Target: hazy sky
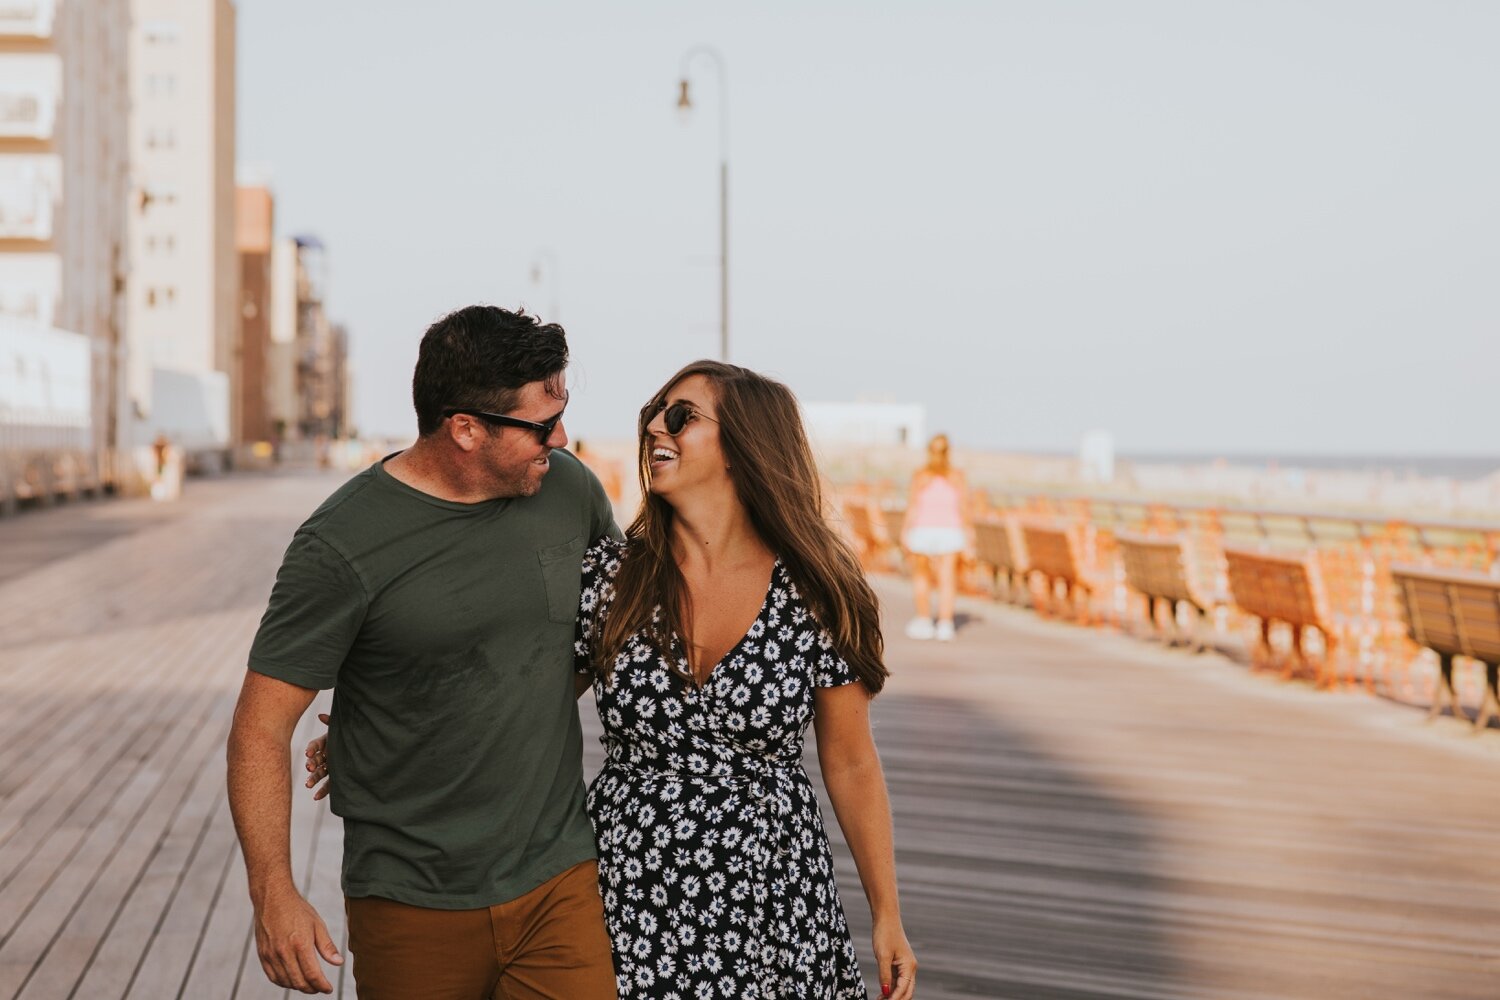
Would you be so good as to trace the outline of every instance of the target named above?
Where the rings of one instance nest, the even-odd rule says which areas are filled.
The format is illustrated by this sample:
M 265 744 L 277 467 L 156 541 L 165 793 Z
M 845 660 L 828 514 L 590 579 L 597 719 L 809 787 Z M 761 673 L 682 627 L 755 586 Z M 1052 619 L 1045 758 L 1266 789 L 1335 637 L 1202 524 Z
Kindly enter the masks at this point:
M 271 169 L 280 233 L 316 232 L 330 248 L 332 313 L 353 332 L 358 425 L 369 432 L 412 433 L 408 381 L 421 331 L 442 312 L 475 301 L 559 312 L 573 346 L 575 390 L 568 423 L 574 437 L 628 437 L 638 405 L 683 362 L 717 353 L 718 92 L 710 65 L 693 65 L 698 111 L 684 124 L 674 109 L 681 56 L 696 43 L 714 44 L 728 61 L 732 360 L 782 377 L 806 400 L 883 399 L 927 404 L 930 429 L 948 429 L 960 445 L 1072 451 L 1089 428 L 1111 429 L 1121 451 L 1500 452 L 1500 5 L 1487 0 L 1163 2 L 527 3 L 492 0 L 239 0 L 239 160 Z M 556 255 L 558 284 L 532 284 L 530 267 L 545 247 Z

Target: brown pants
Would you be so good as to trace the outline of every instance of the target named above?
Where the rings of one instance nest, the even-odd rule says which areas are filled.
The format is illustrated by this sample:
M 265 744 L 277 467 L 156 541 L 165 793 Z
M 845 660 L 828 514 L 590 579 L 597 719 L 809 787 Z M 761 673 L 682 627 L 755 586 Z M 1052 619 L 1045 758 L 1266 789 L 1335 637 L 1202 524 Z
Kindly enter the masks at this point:
M 597 878 L 597 862 L 587 861 L 568 870 L 521 897 L 499 905 L 473 910 L 440 910 L 409 905 L 378 897 L 346 898 L 349 952 L 359 1000 L 616 1000 L 616 985 Z

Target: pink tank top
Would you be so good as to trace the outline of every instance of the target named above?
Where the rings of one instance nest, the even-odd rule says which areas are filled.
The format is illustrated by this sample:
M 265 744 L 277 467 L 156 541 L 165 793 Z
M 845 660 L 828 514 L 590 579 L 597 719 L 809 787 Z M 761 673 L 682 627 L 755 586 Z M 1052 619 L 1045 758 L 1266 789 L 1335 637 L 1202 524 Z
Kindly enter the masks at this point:
M 946 477 L 934 475 L 929 477 L 913 499 L 908 521 L 908 525 L 913 528 L 962 528 L 961 499 L 958 488 Z

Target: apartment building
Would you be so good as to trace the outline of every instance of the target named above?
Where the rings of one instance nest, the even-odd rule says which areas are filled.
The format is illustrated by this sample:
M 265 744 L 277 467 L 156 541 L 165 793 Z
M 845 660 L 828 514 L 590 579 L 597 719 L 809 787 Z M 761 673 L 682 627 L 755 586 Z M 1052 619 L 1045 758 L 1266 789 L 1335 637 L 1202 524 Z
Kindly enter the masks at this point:
M 139 416 L 139 433 L 148 440 L 162 434 L 191 453 L 227 455 L 235 444 L 242 419 L 239 387 L 240 263 L 236 247 L 235 164 L 235 8 L 231 0 L 130 0 L 130 165 L 137 198 L 129 219 L 128 248 L 131 265 L 126 300 L 130 395 Z
M 0 321 L 4 327 L 0 363 L 7 373 L 0 390 L 0 504 L 58 489 L 91 488 L 112 479 L 115 460 L 126 442 L 127 409 L 122 390 L 123 319 L 120 295 L 128 268 L 126 222 L 131 202 L 128 167 L 128 78 L 129 0 L 5 0 L 0 5 Z M 58 475 L 70 479 L 65 486 L 52 482 Z
M 328 441 L 348 434 L 348 332 L 332 323 L 326 309 L 328 260 L 325 246 L 316 235 L 304 234 L 276 240 L 272 261 L 271 400 L 287 440 Z
M 237 388 L 232 394 L 238 401 L 238 423 L 234 438 L 248 445 L 276 440 L 277 434 L 271 403 L 271 336 L 272 302 L 271 262 L 274 237 L 274 198 L 269 188 L 262 184 L 242 184 L 236 190 L 236 247 L 239 259 L 240 283 Z

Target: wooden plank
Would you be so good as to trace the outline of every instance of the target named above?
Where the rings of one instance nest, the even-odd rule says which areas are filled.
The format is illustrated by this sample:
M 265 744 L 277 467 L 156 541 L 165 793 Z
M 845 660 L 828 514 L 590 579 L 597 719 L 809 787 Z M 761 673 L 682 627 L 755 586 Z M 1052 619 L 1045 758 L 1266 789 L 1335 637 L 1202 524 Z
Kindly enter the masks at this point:
M 180 746 L 180 738 L 195 731 L 203 708 L 213 696 L 177 682 L 177 692 L 168 698 L 155 697 L 132 713 L 139 723 L 134 727 L 115 727 L 115 732 L 132 737 L 129 743 L 108 744 L 126 749 L 123 754 L 112 749 L 96 758 L 101 770 L 77 769 L 81 780 L 77 788 L 59 787 L 70 807 L 58 815 L 38 809 L 25 818 L 28 823 L 9 844 L 19 852 L 30 841 L 34 846 L 19 859 L 21 866 L 2 892 L 12 917 L 0 948 L 0 996 L 18 987 L 32 974 L 36 962 L 47 956 L 60 931 L 79 907 L 80 897 L 97 883 L 99 867 L 117 854 L 119 836 L 134 829 L 163 769 Z M 180 655 L 161 657 L 171 692 L 173 675 L 192 670 L 194 645 L 176 648 Z M 185 714 L 192 721 L 183 726 L 179 718 Z M 211 630 L 200 624 L 197 629 L 205 635 Z
M 149 944 L 134 970 L 127 1000 L 155 1000 L 184 996 L 182 989 L 201 948 L 203 933 L 223 885 L 223 873 L 234 853 L 234 835 L 228 811 L 223 806 L 223 781 L 205 781 L 201 798 L 196 792 L 157 856 L 163 861 L 160 873 L 175 872 L 175 880 L 166 905 L 155 925 Z M 155 874 L 148 869 L 147 882 Z
M 142 690 L 112 698 L 91 696 L 69 707 L 56 733 L 50 738 L 31 737 L 9 757 L 8 792 L 0 806 L 0 888 L 9 882 L 16 869 L 56 821 L 75 806 L 124 742 L 149 723 L 149 710 L 162 697 L 149 689 L 159 680 L 170 693 L 171 657 L 162 657 L 158 649 L 121 650 L 126 667 L 133 660 L 152 664 L 142 683 Z M 189 626 L 164 637 L 179 640 L 191 631 Z
M 1116 635 L 1068 629 L 1007 607 L 961 601 L 966 624 L 954 644 L 913 643 L 891 630 L 887 656 L 895 675 L 871 711 L 896 813 L 898 861 L 908 930 L 922 960 L 921 997 L 1119 997 L 1326 1000 L 1395 996 L 1450 998 L 1500 995 L 1500 894 L 1487 861 L 1500 818 L 1500 802 L 1477 792 L 1493 780 L 1495 732 L 1474 737 L 1445 721 L 1423 726 L 1420 709 L 1363 697 L 1330 698 L 1249 675 L 1241 664 L 1213 655 L 1190 659 Z M 253 478 L 207 484 L 202 505 L 181 508 L 182 523 L 120 536 L 0 584 L 0 624 L 17 623 L 26 642 L 12 646 L 0 627 L 0 758 L 23 766 L 21 778 L 0 769 L 0 815 L 40 817 L 58 830 L 92 815 L 67 864 L 57 855 L 43 899 L 55 932 L 28 982 L 26 996 L 135 997 L 283 998 L 248 957 L 249 907 L 223 801 L 219 747 L 248 642 L 291 527 L 331 489 L 333 479 Z M 337 901 L 337 820 L 323 808 L 297 805 L 294 846 L 298 878 L 332 926 L 342 920 Z M 94 683 L 108 654 L 183 646 L 194 635 L 193 670 L 146 665 L 113 688 Z M 120 757 L 136 737 L 102 730 L 136 727 L 136 716 L 180 716 L 179 756 Z M 844 900 L 869 979 L 868 913 L 843 839 L 826 806 Z M 68 587 L 96 609 L 113 599 L 118 617 L 49 608 Z M 891 622 L 910 612 L 903 586 L 876 580 Z M 30 713 L 86 721 L 50 744 Z M 95 586 L 132 586 L 119 561 L 152 562 L 135 580 L 144 592 L 108 596 Z M 92 939 L 98 956 L 78 981 L 75 951 Z M 588 720 L 587 766 L 598 767 L 597 722 Z M 204 550 L 214 552 L 213 581 L 198 576 Z M 105 796 L 78 801 L 77 791 L 95 780 Z M 67 797 L 36 786 L 74 780 Z M 102 646 L 76 629 L 81 621 L 105 635 Z M 173 697 L 211 707 L 169 709 Z M 44 749 L 16 746 L 17 730 Z
M 285 992 L 266 983 L 253 946 L 252 916 L 243 866 L 237 846 L 222 878 L 214 908 L 205 921 L 199 955 L 183 988 L 183 997 L 243 997 L 260 994 L 281 996 Z M 340 821 L 327 810 L 326 803 L 315 807 L 300 782 L 301 747 L 322 725 L 316 722 L 316 713 L 326 711 L 332 695 L 322 692 L 302 719 L 292 743 L 294 821 L 291 829 L 295 867 L 311 876 L 311 886 L 304 885 L 304 893 L 319 911 L 342 950 L 347 951 L 343 936 L 343 902 L 339 884 L 342 829 Z M 338 968 L 329 970 L 338 997 Z
M 222 746 L 230 706 L 223 696 L 212 691 L 194 691 L 198 707 L 183 713 L 164 703 L 159 720 L 170 736 L 152 756 L 139 761 L 133 781 L 151 796 L 132 812 L 115 802 L 91 835 L 91 849 L 70 860 L 70 869 L 93 872 L 85 896 L 78 896 L 43 957 L 47 963 L 45 983 L 71 976 L 75 985 L 92 970 L 103 949 L 103 942 L 113 931 L 145 933 L 150 921 L 142 918 L 136 927 L 119 928 L 123 912 L 163 845 L 168 828 L 179 818 L 193 785 L 222 780 L 215 748 Z M 182 648 L 182 658 L 188 666 L 198 663 L 202 645 Z M 72 897 L 65 892 L 57 897 L 64 904 Z M 51 989 L 43 989 L 39 996 L 55 995 Z M 87 860 L 102 855 L 102 861 Z
M 180 993 L 184 998 L 201 997 L 232 998 L 251 933 L 251 914 L 243 862 L 237 844 L 232 844 L 226 855 L 215 890 L 216 895 L 204 923 L 198 950 Z
M 68 591 L 72 598 L 80 597 L 74 589 L 106 577 L 119 565 L 136 563 L 136 588 L 107 596 L 117 612 L 123 606 L 123 615 L 95 616 L 110 621 L 119 618 L 132 622 L 132 628 L 91 636 L 54 639 L 60 629 L 56 621 L 20 622 L 28 646 L 19 646 L 7 620 L 4 644 L 25 654 L 38 650 L 69 649 L 73 659 L 52 656 L 59 666 L 72 666 L 75 684 L 58 684 L 57 676 L 48 680 L 48 691 L 62 690 L 75 709 L 64 717 L 77 722 L 77 733 L 31 728 L 42 736 L 79 736 L 37 753 L 20 754 L 21 747 L 7 742 L 12 731 L 8 726 L 0 750 L 13 760 L 45 762 L 48 768 L 68 768 L 73 761 L 57 753 L 57 748 L 84 747 L 103 764 L 119 757 L 110 741 L 121 732 L 118 719 L 150 718 L 151 712 L 177 716 L 169 696 L 176 691 L 182 696 L 204 696 L 204 691 L 216 691 L 223 709 L 219 730 L 208 737 L 208 742 L 190 753 L 189 768 L 196 768 L 209 759 L 219 788 L 207 790 L 207 800 L 222 807 L 222 774 L 219 754 L 210 747 L 221 747 L 229 712 L 243 667 L 243 651 L 255 624 L 279 547 L 256 553 L 257 544 L 244 544 L 258 532 L 252 530 L 239 546 L 222 546 L 230 526 L 222 522 L 185 530 L 178 524 L 169 537 L 132 539 L 133 552 L 123 552 L 111 545 L 110 567 L 91 567 L 66 564 L 49 565 L 25 583 L 28 594 L 34 594 L 40 607 L 53 606 L 56 591 Z M 63 934 L 57 937 L 34 975 L 29 994 L 38 991 L 37 996 L 49 996 L 54 975 L 62 979 L 66 956 L 81 944 L 71 939 L 98 910 L 91 906 L 80 906 Z M 153 674 L 98 670 L 99 662 L 121 667 L 128 647 L 138 638 L 149 654 L 143 659 L 157 671 Z M 45 805 L 52 795 L 49 785 L 57 772 L 38 769 L 17 792 Z M 0 691 L 17 682 L 27 669 L 11 669 L 18 657 L 0 657 Z M 211 637 L 205 648 L 184 651 L 180 630 L 191 625 Z M 110 916 L 111 907 L 94 897 L 120 875 L 120 867 L 107 867 L 88 898 Z M 125 982 L 117 975 L 105 975 L 89 985 L 90 997 L 95 990 L 112 990 L 119 997 Z M 106 804 L 101 821 L 90 838 L 104 836 L 119 819 L 115 805 Z M 164 660 L 172 660 L 172 652 L 184 652 L 179 674 L 169 678 L 159 669 Z M 238 608 L 233 614 L 236 624 L 228 628 L 210 615 L 215 606 Z M 137 922 L 115 919 L 104 934 L 118 933 L 126 941 Z M 168 717 L 168 724 L 190 733 L 196 721 Z M 17 615 L 17 609 L 27 610 L 27 600 L 5 601 L 8 616 Z M 225 551 L 225 558 L 205 562 L 199 555 L 215 548 Z M 136 847 L 129 837 L 116 854 L 122 860 Z M 142 959 L 141 947 L 126 956 L 131 968 Z M 92 718 L 76 709 L 80 705 L 99 706 Z M 243 574 L 243 566 L 259 561 L 259 573 Z M 125 759 L 142 769 L 151 767 L 151 760 Z M 59 874 L 55 886 L 75 877 L 71 870 Z M 90 653 L 89 645 L 114 645 L 113 649 Z M 275 525 L 284 547 L 288 525 Z M 107 685 L 95 691 L 93 681 L 107 677 Z M 226 648 L 240 651 L 227 660 L 221 656 Z M 89 777 L 99 772 L 82 767 L 79 774 Z M 155 568 L 151 573 L 138 573 L 142 564 Z M 192 941 L 201 938 L 201 926 L 192 931 Z M 214 538 L 209 550 L 204 547 L 205 538 Z M 176 969 L 171 975 L 183 976 L 187 969 Z M 7 588 L 0 597 L 9 597 L 14 588 Z M 140 922 L 149 931 L 152 924 L 149 920 Z M 251 601 L 246 600 L 248 590 L 255 593 Z M 78 873 L 87 873 L 87 867 L 77 867 Z M 27 668 L 35 661 L 26 655 Z M 50 896 L 44 906 L 54 906 Z M 195 883 L 186 882 L 189 891 Z
M 170 720 L 157 720 L 143 713 L 144 717 L 136 726 L 115 726 L 98 746 L 95 758 L 72 766 L 69 772 L 57 778 L 52 793 L 35 809 L 11 818 L 14 833 L 6 842 L 6 876 L 0 897 L 0 963 L 8 963 L 7 955 L 16 945 L 12 936 L 61 869 L 69 864 L 95 821 L 108 813 L 127 786 L 125 782 L 140 757 L 149 756 L 170 732 Z M 192 703 L 187 691 L 167 700 L 171 709 Z M 45 775 L 52 781 L 51 769 Z

